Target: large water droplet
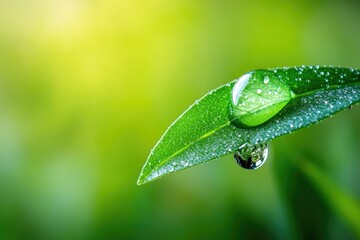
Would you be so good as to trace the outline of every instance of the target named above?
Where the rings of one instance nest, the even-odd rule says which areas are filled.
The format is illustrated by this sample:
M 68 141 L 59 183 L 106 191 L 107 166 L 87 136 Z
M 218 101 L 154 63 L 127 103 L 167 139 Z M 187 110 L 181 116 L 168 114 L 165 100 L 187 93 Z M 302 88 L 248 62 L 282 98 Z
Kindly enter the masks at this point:
M 263 144 L 258 144 L 254 145 L 246 144 L 242 146 L 239 150 L 234 153 L 234 157 L 238 165 L 246 169 L 257 169 L 263 165 L 266 160 L 268 156 L 268 148 L 267 143 L 261 143 Z
M 253 127 L 261 124 L 267 121 L 277 114 L 290 100 L 292 98 L 293 94 L 288 85 L 284 83 L 282 79 L 273 71 L 269 70 L 255 70 L 240 77 L 233 87 L 231 95 L 230 112 L 229 117 L 232 123 L 239 127 Z

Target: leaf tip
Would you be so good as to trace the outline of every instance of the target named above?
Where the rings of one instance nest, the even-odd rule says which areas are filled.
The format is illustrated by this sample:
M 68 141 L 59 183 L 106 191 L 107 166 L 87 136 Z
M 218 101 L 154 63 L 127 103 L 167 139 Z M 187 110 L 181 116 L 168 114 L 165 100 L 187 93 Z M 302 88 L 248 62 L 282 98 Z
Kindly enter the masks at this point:
M 138 186 L 145 184 L 147 181 L 146 180 L 146 176 L 145 178 L 142 170 L 138 178 L 136 183 L 137 183 Z
M 150 176 L 152 175 L 150 174 L 146 174 L 146 171 L 144 171 L 144 167 L 140 174 L 137 180 L 137 185 L 139 186 L 149 182 L 153 180 L 154 180 L 154 178 Z
M 138 182 L 136 182 L 138 186 L 142 185 L 143 183 L 143 182 L 139 177 L 137 181 Z

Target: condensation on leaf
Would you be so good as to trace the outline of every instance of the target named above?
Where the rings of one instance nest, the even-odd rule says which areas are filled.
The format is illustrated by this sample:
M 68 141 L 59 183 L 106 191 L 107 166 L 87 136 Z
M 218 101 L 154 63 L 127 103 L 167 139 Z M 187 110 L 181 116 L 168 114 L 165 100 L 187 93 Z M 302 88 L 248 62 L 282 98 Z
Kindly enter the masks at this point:
M 291 98 L 282 108 L 270 106 L 275 114 L 264 113 L 260 114 L 265 121 L 256 123 L 253 119 L 249 121 L 251 127 L 240 127 L 231 123 L 229 117 L 230 100 L 232 96 L 232 90 L 237 80 L 231 82 L 211 91 L 192 105 L 169 127 L 151 152 L 139 176 L 138 184 L 143 184 L 173 172 L 185 169 L 235 152 L 245 143 L 252 145 L 264 143 L 283 135 L 318 122 L 360 101 L 360 71 L 356 69 L 346 68 L 312 66 L 290 67 L 261 70 L 263 75 L 257 82 L 262 86 L 254 88 L 252 94 L 262 95 L 268 93 L 268 88 L 277 75 L 281 80 L 277 85 L 283 89 L 289 89 Z M 289 97 L 288 92 L 284 96 Z

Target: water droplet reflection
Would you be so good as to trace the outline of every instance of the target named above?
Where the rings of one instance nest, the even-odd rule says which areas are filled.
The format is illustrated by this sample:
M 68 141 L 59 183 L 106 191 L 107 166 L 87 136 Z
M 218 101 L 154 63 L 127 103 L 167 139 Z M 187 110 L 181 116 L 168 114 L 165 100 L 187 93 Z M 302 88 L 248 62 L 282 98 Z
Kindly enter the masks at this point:
M 240 77 L 234 85 L 231 94 L 229 113 L 229 119 L 235 126 L 243 128 L 246 127 L 254 127 L 264 123 L 273 117 L 289 102 L 292 97 L 292 92 L 288 85 L 284 82 L 282 78 L 275 73 L 275 71 L 265 70 L 260 69 L 248 73 Z
M 234 153 L 234 157 L 238 165 L 246 169 L 257 169 L 263 165 L 266 160 L 268 156 L 268 148 L 267 143 L 262 143 L 260 144 L 252 145 L 248 144 L 244 144 L 239 150 Z

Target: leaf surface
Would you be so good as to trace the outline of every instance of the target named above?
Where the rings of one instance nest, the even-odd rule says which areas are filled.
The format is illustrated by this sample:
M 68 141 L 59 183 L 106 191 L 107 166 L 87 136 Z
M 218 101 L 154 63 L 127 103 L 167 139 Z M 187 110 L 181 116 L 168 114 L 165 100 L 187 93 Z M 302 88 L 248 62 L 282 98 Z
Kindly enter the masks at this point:
M 140 185 L 153 180 L 167 174 L 209 161 L 234 152 L 244 144 L 259 144 L 318 122 L 323 119 L 360 101 L 360 71 L 356 69 L 312 66 L 301 67 L 269 69 L 281 78 L 284 83 L 291 89 L 293 96 L 286 106 L 271 119 L 260 125 L 249 128 L 238 127 L 231 123 L 229 119 L 231 92 L 236 80 L 211 91 L 192 105 L 172 123 L 152 150 L 141 172 L 137 183 Z M 262 91 L 266 91 L 265 87 Z

